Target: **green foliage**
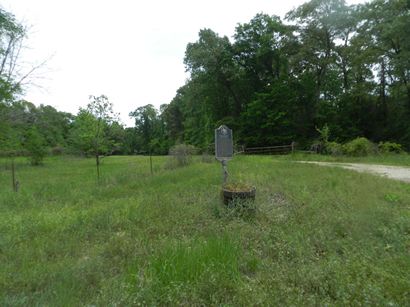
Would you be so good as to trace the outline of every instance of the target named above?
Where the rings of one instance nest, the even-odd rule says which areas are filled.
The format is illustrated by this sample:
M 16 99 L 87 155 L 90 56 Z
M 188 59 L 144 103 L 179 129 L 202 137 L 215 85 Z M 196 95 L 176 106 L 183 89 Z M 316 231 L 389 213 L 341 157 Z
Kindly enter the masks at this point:
M 391 203 L 396 203 L 400 202 L 400 197 L 394 194 L 390 193 L 389 193 L 384 196 L 385 200 L 386 200 Z
M 325 124 L 321 129 L 317 128 L 315 129 L 319 132 L 320 136 L 320 140 L 325 147 L 328 142 L 329 142 L 330 134 L 330 130 L 327 124 Z
M 327 142 L 326 145 L 325 149 L 326 153 L 331 155 L 334 156 L 339 156 L 343 155 L 344 151 L 344 148 L 342 144 L 335 142 Z
M 70 125 L 73 119 L 72 115 L 68 113 L 57 111 L 54 107 L 41 105 L 33 111 L 35 117 L 36 125 L 39 131 L 43 136 L 48 147 L 67 147 L 67 141 L 69 133 Z
M 343 145 L 343 149 L 345 154 L 349 156 L 367 156 L 375 153 L 377 149 L 377 147 L 372 142 L 367 139 L 363 137 L 359 137 Z
M 357 5 L 348 5 L 342 0 L 311 0 L 290 11 L 282 21 L 278 16 L 258 14 L 247 22 L 238 24 L 232 37 L 221 36 L 211 29 L 200 29 L 197 40 L 186 45 L 184 63 L 190 76 L 169 104 L 156 108 L 149 104 L 135 109 L 130 114 L 135 120 L 135 128 L 124 128 L 117 120 L 106 96 L 90 97 L 90 104 L 75 116 L 41 105 L 37 107 L 26 101 L 16 101 L 17 94 L 22 90 L 18 72 L 8 72 L 7 67 L 18 67 L 17 51 L 25 35 L 24 27 L 11 14 L 0 8 L 0 151 L 20 155 L 24 135 L 34 125 L 45 140 L 45 145 L 50 148 L 61 146 L 67 151 L 89 155 L 102 154 L 134 154 L 141 153 L 166 154 L 173 145 L 181 143 L 190 144 L 205 151 L 214 143 L 214 129 L 224 123 L 234 130 L 235 143 L 251 147 L 289 144 L 294 141 L 306 148 L 317 138 L 317 131 L 321 135 L 316 146 L 321 152 L 340 155 L 340 145 L 329 141 L 344 143 L 363 135 L 375 143 L 385 140 L 400 144 L 406 150 L 410 149 L 409 115 L 410 111 L 410 81 L 408 73 L 410 69 L 410 30 L 409 2 L 405 0 L 377 0 Z
M 135 137 L 134 151 L 140 153 L 144 153 L 165 154 L 168 150 L 168 145 L 165 133 L 165 125 L 164 116 L 159 116 L 158 111 L 153 105 L 149 104 L 136 109 L 128 115 L 135 118 L 135 122 L 134 139 Z M 164 109 L 162 113 L 166 113 Z
M 381 142 L 378 144 L 378 148 L 379 152 L 384 154 L 393 153 L 400 154 L 404 152 L 404 151 L 401 145 L 393 142 Z
M 57 156 L 61 155 L 65 152 L 64 147 L 58 145 L 56 146 L 52 148 L 51 148 L 50 152 L 53 156 Z
M 78 115 L 76 117 L 70 130 L 70 142 L 75 149 L 86 155 L 92 155 L 111 154 L 118 145 L 115 141 L 115 129 L 117 129 L 118 125 L 115 121 L 117 116 L 113 111 L 113 106 L 106 96 L 102 95 L 98 97 L 94 96 L 90 96 L 90 102 L 85 109 L 80 108 Z
M 45 145 L 45 142 L 43 137 L 34 126 L 28 132 L 25 137 L 25 142 L 24 147 L 27 151 L 29 155 L 31 165 L 40 165 L 43 161 L 44 157 L 46 156 L 47 152 Z
M 25 28 L 15 19 L 14 15 L 0 8 L 0 103 L 7 103 L 13 100 L 17 94 L 21 91 L 21 85 L 22 77 L 16 71 L 16 67 L 20 63 L 18 63 L 22 40 L 25 36 Z
M 70 113 L 60 112 L 49 106 L 45 106 L 41 105 L 37 107 L 26 101 L 15 101 L 8 104 L 0 104 L 0 155 L 15 156 L 26 154 L 22 151 L 27 149 L 24 144 L 30 141 L 31 135 L 34 135 L 37 143 L 42 144 L 38 150 L 42 152 L 46 148 L 66 147 L 71 121 L 73 117 Z M 35 144 L 31 144 L 31 151 L 37 151 Z
M 235 132 L 235 140 L 240 144 L 251 146 L 281 145 L 296 141 L 304 146 L 312 142 L 316 134 L 315 127 L 326 127 L 332 131 L 332 139 L 345 142 L 362 135 L 376 142 L 387 139 L 404 144 L 406 148 L 410 148 L 408 133 L 408 109 L 410 102 L 407 55 L 409 48 L 409 30 L 408 1 L 403 0 L 385 1 L 378 0 L 364 4 L 348 6 L 341 0 L 313 0 L 305 3 L 287 14 L 287 25 L 279 17 L 258 14 L 248 22 L 237 26 L 232 40 L 220 36 L 209 28 L 200 30 L 197 41 L 187 45 L 184 62 L 191 75 L 188 81 L 165 109 L 166 126 L 170 143 L 185 142 L 205 149 L 212 141 L 213 129 L 222 123 L 229 125 Z M 330 141 L 328 136 L 321 143 Z
M 93 143 L 96 131 L 97 121 L 94 116 L 84 109 L 80 109 L 80 110 L 76 117 L 72 127 L 70 130 L 70 142 L 75 149 L 85 154 L 91 154 L 93 151 Z

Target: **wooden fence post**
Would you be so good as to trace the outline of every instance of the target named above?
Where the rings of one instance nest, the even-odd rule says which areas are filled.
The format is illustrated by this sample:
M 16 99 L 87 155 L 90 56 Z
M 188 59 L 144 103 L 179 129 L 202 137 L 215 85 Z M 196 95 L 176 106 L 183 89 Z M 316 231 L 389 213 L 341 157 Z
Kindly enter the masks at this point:
M 150 169 L 151 175 L 153 175 L 153 171 L 152 158 L 152 153 L 150 149 Z

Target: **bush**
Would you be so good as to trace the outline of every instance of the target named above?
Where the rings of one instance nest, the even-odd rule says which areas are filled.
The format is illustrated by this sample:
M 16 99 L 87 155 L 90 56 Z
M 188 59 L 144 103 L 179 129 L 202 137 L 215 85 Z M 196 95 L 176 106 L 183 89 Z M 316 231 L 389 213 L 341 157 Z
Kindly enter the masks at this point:
M 180 167 L 189 165 L 192 161 L 192 156 L 197 153 L 197 149 L 194 146 L 190 145 L 183 144 L 179 144 L 172 147 L 169 152 L 170 158 L 171 158 L 167 164 L 167 168 L 169 168 Z
M 347 143 L 343 146 L 343 150 L 346 155 L 353 156 L 366 156 L 377 152 L 376 147 L 373 143 L 366 138 L 362 137 L 359 137 Z
M 45 142 L 43 137 L 38 131 L 35 127 L 32 127 L 28 132 L 26 136 L 25 148 L 27 151 L 29 155 L 30 163 L 33 165 L 40 165 L 42 162 L 47 153 L 46 147 L 45 146 Z
M 323 153 L 327 154 L 329 153 L 327 150 L 327 146 L 329 142 L 330 133 L 330 129 L 326 123 L 322 128 L 323 129 L 316 128 L 320 135 L 320 137 L 311 144 L 310 150 L 314 152 L 319 154 L 323 154 Z
M 206 152 L 204 152 L 203 154 L 202 152 L 201 161 L 204 163 L 211 163 L 215 162 L 215 157 Z
M 343 145 L 339 143 L 335 142 L 328 142 L 325 147 L 326 153 L 331 155 L 334 156 L 338 156 L 343 155 Z
M 380 142 L 378 146 L 379 151 L 384 154 L 391 153 L 395 153 L 397 154 L 404 153 L 404 151 L 402 147 L 402 145 L 392 142 Z
M 323 152 L 324 147 L 323 143 L 319 140 L 315 140 L 311 145 L 310 147 L 310 151 L 311 151 L 318 154 L 322 154 Z
M 58 156 L 63 154 L 65 150 L 64 151 L 64 147 L 58 145 L 52 148 L 51 149 L 51 154 L 54 156 Z

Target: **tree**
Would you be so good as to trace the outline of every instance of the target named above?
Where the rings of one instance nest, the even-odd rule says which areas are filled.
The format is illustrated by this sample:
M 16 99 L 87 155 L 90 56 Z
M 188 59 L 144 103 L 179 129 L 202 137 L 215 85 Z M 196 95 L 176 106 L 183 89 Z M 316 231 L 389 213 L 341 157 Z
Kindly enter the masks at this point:
M 14 15 L 0 8 L 0 103 L 3 103 L 13 101 L 17 94 L 21 93 L 24 88 L 24 86 L 30 83 L 33 84 L 34 74 L 47 63 L 47 60 L 43 60 L 36 63 L 30 64 L 23 63 L 20 58 L 22 49 L 24 48 L 24 41 L 27 36 L 28 31 L 26 27 L 15 19 Z
M 40 165 L 42 162 L 47 152 L 45 146 L 45 141 L 42 135 L 40 134 L 35 126 L 33 126 L 27 133 L 25 137 L 25 142 L 24 146 L 28 153 L 30 157 L 30 161 L 31 165 Z
M 86 108 L 80 110 L 73 124 L 70 137 L 72 143 L 75 148 L 86 154 L 90 154 L 95 157 L 97 174 L 98 181 L 100 178 L 100 170 L 101 154 L 113 153 L 113 141 L 109 137 L 107 133 L 108 127 L 113 124 L 118 115 L 114 113 L 112 104 L 105 95 L 98 96 L 91 96 L 89 97 L 90 101 Z
M 43 136 L 48 147 L 53 147 L 60 146 L 62 147 L 67 146 L 67 141 L 70 125 L 73 119 L 73 115 L 69 113 L 64 112 L 60 112 L 51 106 L 40 105 L 40 106 L 36 108 L 36 125 L 39 131 Z
M 158 111 L 153 105 L 149 104 L 138 108 L 134 111 L 130 112 L 129 116 L 135 118 L 135 135 L 137 151 L 142 152 L 165 153 L 168 147 L 166 143 L 165 129 L 163 119 L 159 115 Z
M 204 85 L 203 89 L 210 98 L 207 102 L 212 106 L 211 111 L 215 112 L 215 116 L 221 118 L 231 113 L 237 116 L 240 114 L 243 104 L 237 82 L 238 72 L 234 62 L 233 51 L 232 45 L 227 37 L 221 37 L 216 33 L 209 29 L 204 29 L 199 31 L 199 38 L 197 42 L 193 43 L 189 43 L 186 49 L 184 61 L 187 69 L 191 74 L 192 79 L 199 79 Z
M 10 13 L 0 8 L 0 104 L 11 100 L 21 87 L 21 79 L 16 79 L 19 77 L 16 73 L 17 64 L 22 42 L 26 34 L 24 27 L 16 21 L 14 16 Z
M 290 60 L 299 51 L 299 46 L 293 34 L 295 27 L 283 24 L 279 17 L 262 14 L 258 14 L 248 23 L 240 24 L 236 27 L 234 47 L 236 61 L 243 71 L 242 77 L 245 82 L 240 82 L 247 85 L 245 105 L 241 114 L 241 125 L 239 131 L 239 139 L 250 146 L 283 144 L 284 142 L 289 143 L 294 140 L 294 118 L 296 98 L 292 82 Z
M 19 136 L 13 130 L 8 119 L 9 108 L 5 105 L 0 103 L 0 154 L 10 158 L 11 170 L 11 177 L 12 187 L 13 191 L 17 192 L 17 188 L 16 179 L 14 158 L 20 148 L 21 144 Z
M 21 93 L 24 87 L 24 84 L 37 69 L 45 63 L 36 66 L 28 67 L 21 62 L 19 58 L 27 32 L 26 28 L 20 23 L 15 18 L 12 14 L 0 8 L 0 154 L 10 157 L 12 166 L 13 190 L 17 191 L 17 182 L 15 176 L 15 170 L 14 157 L 21 154 L 23 150 L 28 150 L 31 155 L 31 160 L 32 164 L 36 164 L 40 163 L 45 154 L 45 145 L 42 141 L 42 135 L 38 133 L 36 126 L 36 109 L 34 105 L 25 101 L 16 101 L 17 95 Z M 35 146 L 36 142 L 39 147 Z

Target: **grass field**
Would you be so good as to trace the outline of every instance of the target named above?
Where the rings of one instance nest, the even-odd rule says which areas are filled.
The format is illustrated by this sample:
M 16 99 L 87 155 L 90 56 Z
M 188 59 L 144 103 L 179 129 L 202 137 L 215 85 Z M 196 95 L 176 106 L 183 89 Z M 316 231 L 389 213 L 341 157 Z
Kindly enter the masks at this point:
M 307 305 L 363 305 L 410 306 L 410 185 L 366 174 L 335 168 L 325 168 L 295 163 L 284 158 L 237 156 L 229 163 L 230 179 L 251 183 L 257 187 L 256 212 L 251 214 L 243 210 L 226 208 L 220 201 L 221 167 L 216 163 L 195 163 L 186 168 L 165 169 L 166 157 L 154 157 L 154 175 L 150 176 L 149 157 L 108 157 L 103 160 L 101 182 L 97 185 L 93 160 L 64 157 L 47 159 L 42 167 L 31 167 L 21 159 L 17 168 L 20 192 L 12 193 L 10 173 L 3 159 L 0 164 L 0 306 L 37 305 L 58 306 L 81 305 Z

